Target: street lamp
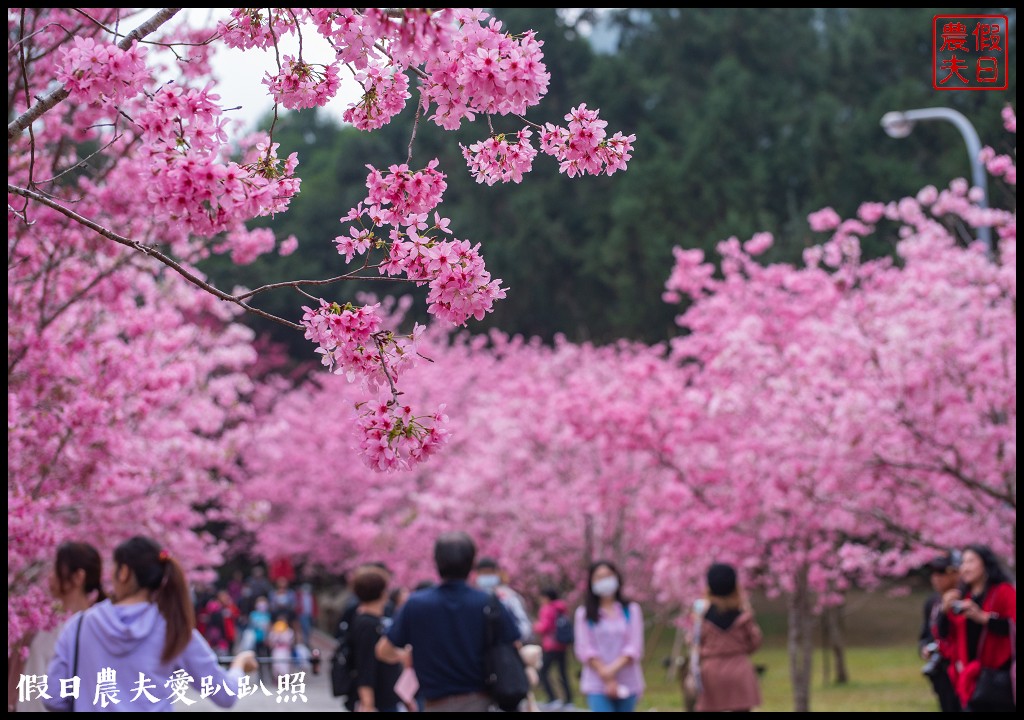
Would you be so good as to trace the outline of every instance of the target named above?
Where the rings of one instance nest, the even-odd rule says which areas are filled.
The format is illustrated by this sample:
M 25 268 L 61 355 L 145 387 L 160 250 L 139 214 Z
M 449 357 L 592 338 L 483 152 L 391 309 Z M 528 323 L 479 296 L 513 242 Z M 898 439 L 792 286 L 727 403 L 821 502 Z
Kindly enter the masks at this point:
M 961 112 L 945 107 L 929 108 L 888 112 L 881 119 L 881 125 L 889 136 L 898 139 L 908 137 L 917 121 L 929 120 L 946 120 L 955 125 L 963 137 L 966 144 L 972 171 L 973 185 L 981 189 L 981 198 L 978 204 L 983 209 L 988 209 L 987 176 L 980 159 L 981 145 L 979 137 L 971 122 Z M 992 257 L 991 228 L 987 226 L 977 227 L 978 237 L 983 243 L 988 257 Z

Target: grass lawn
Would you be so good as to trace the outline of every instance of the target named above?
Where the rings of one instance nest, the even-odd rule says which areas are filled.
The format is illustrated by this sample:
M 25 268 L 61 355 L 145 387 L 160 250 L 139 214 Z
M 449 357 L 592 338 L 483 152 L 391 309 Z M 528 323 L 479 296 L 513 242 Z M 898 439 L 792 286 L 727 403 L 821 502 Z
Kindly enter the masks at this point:
M 848 650 L 847 659 L 851 681 L 845 685 L 823 684 L 822 655 L 819 650 L 815 658 L 815 672 L 811 693 L 811 710 L 822 712 L 900 712 L 937 711 L 938 707 L 929 683 L 920 673 L 921 662 L 916 655 L 916 643 L 887 647 L 855 647 Z M 775 712 L 792 712 L 793 704 L 786 651 L 784 647 L 767 647 L 754 656 L 755 663 L 766 665 L 768 669 L 762 677 L 761 687 L 764 701 L 758 711 Z M 648 662 L 645 672 L 648 687 L 638 709 L 644 711 L 681 712 L 683 705 L 678 683 L 666 677 L 666 671 L 659 662 Z

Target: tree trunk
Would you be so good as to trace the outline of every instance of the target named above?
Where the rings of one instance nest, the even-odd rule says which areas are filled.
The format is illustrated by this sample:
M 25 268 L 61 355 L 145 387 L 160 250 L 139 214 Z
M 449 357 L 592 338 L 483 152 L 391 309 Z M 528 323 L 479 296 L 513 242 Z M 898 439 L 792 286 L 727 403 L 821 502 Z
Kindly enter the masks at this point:
M 595 556 L 594 541 L 594 528 L 593 517 L 588 513 L 584 519 L 584 550 L 583 567 L 584 571 L 588 568 L 593 561 Z
M 834 660 L 835 674 L 834 681 L 838 684 L 845 684 L 849 682 L 849 673 L 845 658 L 845 639 L 842 626 L 842 606 L 828 607 L 824 612 L 823 619 L 826 629 L 827 645 L 826 652 L 831 651 Z
M 811 597 L 807 582 L 807 570 L 805 566 L 799 570 L 796 579 L 796 585 L 793 592 L 788 599 L 788 652 L 790 663 L 790 672 L 795 712 L 810 712 L 810 693 L 813 651 L 813 618 L 811 610 Z

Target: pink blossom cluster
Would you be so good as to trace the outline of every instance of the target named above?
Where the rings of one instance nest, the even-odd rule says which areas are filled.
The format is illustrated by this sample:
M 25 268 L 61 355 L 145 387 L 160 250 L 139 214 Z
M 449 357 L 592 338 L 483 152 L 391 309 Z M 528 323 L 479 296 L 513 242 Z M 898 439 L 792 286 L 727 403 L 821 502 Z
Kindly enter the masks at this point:
M 211 44 L 209 29 L 179 26 L 174 9 L 93 8 L 87 14 L 63 8 L 16 8 L 9 13 L 9 371 L 8 375 L 9 647 L 35 628 L 51 626 L 56 619 L 41 590 L 56 544 L 65 539 L 94 538 L 106 558 L 116 542 L 141 530 L 156 537 L 184 563 L 191 579 L 202 580 L 223 557 L 226 541 L 193 528 L 273 520 L 281 502 L 249 497 L 255 467 L 302 468 L 304 441 L 349 443 L 351 433 L 325 433 L 322 426 L 298 442 L 262 444 L 260 458 L 238 456 L 259 428 L 261 439 L 302 425 L 296 417 L 268 413 L 305 397 L 319 397 L 313 386 L 345 383 L 335 373 L 362 381 L 351 392 L 378 394 L 377 404 L 348 396 L 338 425 L 360 432 L 367 465 L 375 469 L 410 469 L 441 446 L 449 435 L 443 395 L 452 390 L 452 366 L 432 368 L 420 387 L 397 389 L 421 368 L 420 326 L 405 335 L 365 308 L 332 305 L 305 309 L 304 328 L 333 372 L 318 374 L 308 382 L 265 374 L 275 367 L 249 329 L 235 322 L 239 307 L 220 298 L 217 282 L 195 267 L 212 250 L 245 264 L 276 245 L 266 229 L 246 230 L 247 220 L 283 211 L 299 188 L 296 154 L 280 158 L 278 145 L 264 133 L 236 139 L 209 74 L 211 53 L 228 47 L 265 50 L 312 19 L 336 52 L 321 66 L 286 57 L 273 79 L 278 102 L 297 108 L 321 103 L 333 94 L 342 62 L 377 86 L 372 122 L 385 122 L 405 101 L 410 74 L 429 64 L 438 74 L 428 81 L 442 115 L 519 112 L 540 99 L 548 80 L 533 33 L 513 38 L 477 9 L 236 9 Z M 435 211 L 446 186 L 436 160 L 417 173 L 402 165 L 370 173 L 368 198 L 349 217 L 367 226 L 338 248 L 350 260 L 359 252 L 382 250 L 384 273 L 394 269 L 429 287 L 431 313 L 446 320 L 439 327 L 481 316 L 504 291 L 487 274 L 477 245 L 450 237 L 449 222 Z M 400 483 L 365 482 L 363 500 L 343 522 L 345 533 L 385 528 L 374 507 L 396 508 Z M 126 32 L 170 51 L 144 53 L 138 43 L 120 51 Z M 460 486 L 472 474 L 494 481 L 485 464 L 451 475 Z M 313 488 L 322 505 L 323 489 L 314 482 L 294 483 L 296 495 Z M 572 435 L 547 424 L 544 432 L 571 446 Z M 334 408 L 316 404 L 306 418 L 322 418 Z M 295 237 L 279 243 L 281 255 L 295 250 Z M 68 96 L 53 92 L 55 79 L 67 84 Z M 466 435 L 485 415 L 463 421 Z M 523 435 L 522 448 L 531 449 L 538 436 Z M 444 490 L 427 501 L 446 503 Z M 528 394 L 512 392 L 507 406 Z M 472 499 L 459 489 L 446 496 Z M 299 530 L 308 546 L 309 524 Z M 423 415 L 416 407 L 441 408 Z
M 400 67 L 395 67 L 389 72 L 375 66 L 357 72 L 356 79 L 363 87 L 364 93 L 360 101 L 349 107 L 343 115 L 343 119 L 359 129 L 364 130 L 377 129 L 387 124 L 392 118 L 403 110 L 407 101 L 411 96 L 408 90 L 408 77 Z
M 426 111 L 432 103 L 436 106 L 431 118 L 438 125 L 450 130 L 458 129 L 463 119 L 473 120 L 476 113 L 497 114 L 524 114 L 529 106 L 536 105 L 546 92 L 550 76 L 542 61 L 541 43 L 531 30 L 516 38 L 503 31 L 501 22 L 493 18 L 483 25 L 489 15 L 478 9 L 455 9 L 456 31 L 450 36 L 448 46 L 436 46 L 436 51 L 425 62 L 426 77 L 421 85 L 422 106 Z
M 1016 167 L 1014 159 L 1008 155 L 1004 154 L 998 154 L 990 147 L 986 147 L 981 150 L 980 159 L 991 176 L 1000 177 L 1008 184 L 1012 186 L 1016 186 Z
M 479 244 L 472 246 L 465 240 L 438 241 L 424 238 L 410 232 L 406 240 L 398 240 L 392 243 L 388 260 L 381 265 L 380 272 L 392 275 L 403 273 L 419 284 L 426 280 L 430 286 L 427 298 L 428 313 L 453 325 L 464 325 L 471 316 L 479 320 L 492 310 L 493 301 L 506 297 L 500 279 L 492 279 L 479 252 Z
M 383 328 L 384 322 L 378 312 L 381 303 L 357 307 L 348 302 L 343 306 L 321 300 L 317 311 L 305 306 L 302 323 L 306 328 L 306 338 L 316 342 L 324 364 L 335 374 L 344 374 L 350 382 L 358 379 L 362 388 L 376 388 L 377 401 L 357 401 L 358 448 L 362 459 L 372 468 L 385 471 L 404 469 L 430 456 L 448 437 L 444 428 L 447 418 L 439 411 L 429 418 L 413 416 L 411 406 L 398 404 L 399 393 L 396 384 L 405 369 L 414 365 L 418 357 L 417 344 L 425 328 L 417 324 L 410 335 L 402 336 Z
M 351 63 L 356 69 L 361 70 L 367 67 L 369 62 L 381 58 L 380 51 L 375 48 L 376 41 L 382 37 L 378 30 L 389 27 L 386 17 L 381 18 L 383 13 L 374 8 L 369 8 L 365 14 L 353 8 L 310 8 L 310 16 L 320 34 L 329 40 L 336 49 L 337 60 L 344 63 Z
M 213 157 L 218 157 L 227 141 L 227 122 L 223 117 L 223 111 L 219 103 L 220 96 L 214 93 L 212 83 L 200 89 L 187 87 L 176 83 L 168 83 L 157 90 L 149 101 L 135 116 L 135 123 L 141 131 L 145 144 L 154 152 L 161 150 L 167 153 L 188 154 Z
M 452 36 L 459 32 L 460 9 L 403 8 L 399 11 L 386 8 L 309 8 L 309 17 L 319 32 L 335 48 L 338 61 L 351 65 L 358 71 L 375 64 L 407 67 L 420 66 L 433 56 L 450 46 Z M 306 10 L 296 10 L 296 15 L 301 18 Z
M 305 62 L 301 57 L 297 59 L 291 56 L 285 55 L 279 73 L 273 76 L 267 73 L 263 81 L 268 87 L 275 101 L 287 108 L 296 110 L 324 106 L 336 94 L 340 84 L 338 76 L 338 64 L 316 65 Z
M 428 416 L 414 416 L 411 406 L 397 403 L 389 394 L 382 391 L 378 401 L 357 404 L 357 423 L 361 431 L 359 450 L 362 458 L 372 469 L 382 471 L 406 470 L 434 454 L 447 442 L 449 434 L 446 428 L 449 419 L 444 413 L 444 405 L 440 406 L 436 412 Z
M 284 8 L 271 8 L 272 14 L 269 20 L 264 15 L 265 8 L 233 8 L 231 12 L 231 21 L 218 23 L 217 32 L 227 46 L 242 49 L 257 48 L 266 49 L 275 45 L 275 39 L 287 34 L 294 33 L 297 29 Z
M 599 119 L 599 111 L 587 109 L 584 103 L 565 114 L 568 128 L 547 123 L 541 135 L 540 149 L 559 160 L 560 171 L 571 177 L 586 174 L 598 175 L 602 173 L 609 175 L 624 169 L 631 158 L 632 145 L 636 135 L 625 136 L 620 132 L 609 138 L 605 130 L 607 122 Z
M 306 328 L 305 337 L 318 345 L 317 352 L 321 354 L 323 364 L 337 374 L 346 373 L 351 382 L 357 370 L 365 376 L 374 376 L 380 373 L 382 359 L 374 339 L 381 327 L 381 320 L 375 312 L 379 305 L 355 307 L 351 303 L 341 306 L 336 303 L 328 303 L 321 299 L 319 308 L 315 310 L 303 305 L 304 314 L 300 323 Z
M 60 47 L 61 59 L 57 78 L 64 84 L 73 100 L 88 103 L 103 101 L 118 105 L 140 93 L 149 77 L 145 62 L 146 49 L 134 41 L 128 50 L 122 50 L 112 42 L 98 42 L 93 38 L 74 35 L 72 39 L 73 47 Z
M 415 363 L 417 356 L 416 345 L 424 327 L 417 324 L 409 335 L 400 335 L 384 327 L 379 313 L 380 303 L 358 306 L 347 303 L 343 306 L 336 303 L 328 303 L 321 299 L 319 308 L 315 310 L 303 305 L 304 314 L 300 323 L 306 328 L 305 337 L 318 345 L 316 352 L 321 355 L 322 364 L 335 374 L 344 374 L 351 383 L 358 378 L 367 383 L 383 386 L 395 382 L 406 368 Z
M 339 235 L 334 239 L 338 253 L 345 256 L 346 262 L 350 262 L 355 255 L 362 255 L 369 251 L 377 239 L 372 229 L 352 226 L 349 230 L 349 235 Z M 351 211 L 355 215 L 350 215 L 353 219 L 359 217 L 363 212 L 361 204 Z
M 774 243 L 774 238 L 772 234 L 767 232 L 760 232 L 755 234 L 743 246 L 746 253 L 752 256 L 756 256 L 762 254 L 772 247 Z
M 479 183 L 485 183 L 490 186 L 499 181 L 521 183 L 524 174 L 530 171 L 537 152 L 530 142 L 531 130 L 524 129 L 515 134 L 514 140 L 510 140 L 508 135 L 502 134 L 474 143 L 468 147 L 460 144 L 463 156 L 466 160 L 472 177 Z
M 268 228 L 256 228 L 249 230 L 239 228 L 233 230 L 226 235 L 221 243 L 213 247 L 214 252 L 222 253 L 229 252 L 233 262 L 240 265 L 251 264 L 261 255 L 273 250 L 276 244 L 276 239 L 272 230 Z
M 380 274 L 404 275 L 420 284 L 429 281 L 428 312 L 445 321 L 461 326 L 471 317 L 481 318 L 491 310 L 494 300 L 505 297 L 500 279 L 493 280 L 485 267 L 479 248 L 464 240 L 442 241 L 420 232 L 427 229 L 426 214 L 437 205 L 446 186 L 444 175 L 437 171 L 435 158 L 424 170 L 412 173 L 406 165 L 393 165 L 386 176 L 371 166 L 367 181 L 369 193 L 366 199 L 340 220 L 345 222 L 366 217 L 374 227 L 391 224 L 394 228 L 388 235 L 390 245 L 387 258 L 379 267 Z M 350 228 L 349 235 L 336 238 L 337 249 L 349 260 L 356 254 L 365 253 L 378 238 L 371 228 Z M 449 234 L 448 221 L 435 213 L 436 229 Z M 399 226 L 407 226 L 404 235 Z
M 1015 112 L 1012 106 L 1008 105 L 1002 109 L 1001 114 L 1002 120 L 1003 118 L 1004 127 L 1008 132 L 1016 134 L 1016 117 Z
M 831 207 L 827 207 L 810 214 L 807 219 L 812 230 L 816 232 L 826 232 L 836 229 L 839 225 L 841 219 L 837 212 Z
M 393 62 L 409 67 L 423 65 L 430 58 L 450 48 L 453 36 L 460 32 L 464 10 L 460 8 L 403 8 L 399 17 L 393 17 L 384 9 L 375 8 L 367 11 L 365 21 L 371 30 L 387 42 L 388 54 Z
M 239 225 L 249 219 L 284 211 L 299 188 L 300 179 L 294 175 L 298 162 L 297 153 L 292 153 L 283 161 L 277 157 L 278 143 L 268 143 L 264 136 L 253 136 L 241 164 L 222 158 L 217 144 L 222 128 L 218 106 L 210 106 L 206 91 L 184 91 L 178 86 L 162 88 L 139 121 L 144 131 L 144 141 L 137 169 L 153 210 L 199 236 L 210 237 L 225 231 L 237 231 L 233 238 L 242 239 Z M 230 241 L 218 247 L 231 249 Z
M 438 205 L 447 186 L 444 174 L 437 170 L 439 162 L 435 157 L 423 170 L 412 172 L 407 164 L 390 165 L 386 174 L 367 164 L 370 172 L 365 183 L 369 191 L 364 203 L 367 207 L 366 211 L 376 224 L 384 224 L 396 227 L 408 224 L 410 217 L 427 213 Z M 350 213 L 342 221 L 352 218 Z
M 696 298 L 705 292 L 711 291 L 717 283 L 713 280 L 714 268 L 705 262 L 704 252 L 699 249 L 686 249 L 679 247 L 674 247 L 672 252 L 675 259 L 670 276 L 666 282 L 662 298 L 665 302 L 672 303 L 681 302 L 683 295 Z

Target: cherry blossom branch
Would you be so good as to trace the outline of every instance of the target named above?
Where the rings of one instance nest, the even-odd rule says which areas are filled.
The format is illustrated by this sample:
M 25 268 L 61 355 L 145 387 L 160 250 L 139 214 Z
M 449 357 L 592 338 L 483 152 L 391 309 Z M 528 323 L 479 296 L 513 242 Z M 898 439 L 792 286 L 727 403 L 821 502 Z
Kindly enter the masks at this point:
M 266 291 L 287 287 L 292 287 L 305 294 L 302 290 L 301 286 L 318 286 L 327 285 L 347 280 L 357 280 L 401 282 L 407 282 L 405 278 L 397 277 L 369 276 L 359 276 L 354 274 L 368 268 L 368 258 L 365 258 L 362 266 L 346 274 L 323 280 L 306 280 L 286 281 L 264 285 L 260 287 L 237 296 L 237 300 L 244 300 Z M 306 295 L 311 299 L 317 299 L 311 296 Z
M 412 128 L 407 155 L 407 164 L 411 164 L 413 153 L 413 146 L 421 116 L 421 103 L 417 103 L 413 121 Z
M 8 124 L 8 135 L 9 141 L 13 140 L 32 124 L 36 120 L 69 96 L 69 90 L 63 84 L 42 98 L 37 98 L 38 102 L 17 118 Z M 128 50 L 134 41 L 139 40 L 155 31 L 179 12 L 182 8 L 163 8 L 147 21 L 126 35 L 116 46 L 122 50 Z
M 172 52 L 177 60 L 183 62 L 188 62 L 187 60 L 183 60 L 181 55 L 177 52 L 176 47 L 202 47 L 208 45 L 220 36 L 216 32 L 208 38 L 200 42 L 187 42 L 183 41 L 170 43 L 152 40 L 139 40 L 143 44 L 166 48 Z M 92 17 L 79 8 L 74 8 L 76 12 L 82 15 L 105 32 L 115 37 L 120 36 L 120 31 L 116 29 L 113 30 L 107 27 L 100 21 Z M 120 22 L 120 14 L 117 21 Z
M 916 470 L 928 472 L 937 472 L 952 476 L 966 487 L 988 496 L 992 499 L 1009 504 L 1011 507 L 1015 507 L 1015 501 L 1010 497 L 990 488 L 983 483 L 967 476 L 960 470 L 944 462 L 934 465 L 909 462 L 899 462 L 886 459 L 876 454 L 875 461 L 881 465 L 906 470 Z
M 43 33 L 52 26 L 61 28 L 66 32 L 68 32 L 61 23 L 53 22 L 48 22 L 32 33 L 26 36 L 22 34 L 17 41 L 10 46 L 9 53 L 20 47 L 22 44 L 36 36 Z
M 285 9 L 291 17 L 296 29 L 296 33 L 298 41 L 298 57 L 300 61 L 303 61 L 303 39 L 300 24 L 297 18 L 291 8 L 285 8 Z M 272 8 L 268 8 L 268 11 L 272 11 Z M 272 16 L 268 19 L 272 22 Z
M 78 214 L 40 193 L 9 184 L 7 191 L 39 202 L 53 209 L 71 219 L 95 231 L 99 235 L 156 259 L 174 270 L 188 281 L 218 298 L 238 305 L 246 311 L 297 330 L 304 330 L 303 326 L 254 307 L 231 295 L 222 291 L 191 273 L 176 261 L 153 248 L 117 234 Z
M 89 160 L 103 153 L 124 136 L 124 132 L 117 132 L 115 129 L 115 135 L 110 141 L 90 154 L 49 178 L 33 183 L 35 185 L 55 182 L 64 175 L 77 169 L 81 169 L 87 167 Z M 29 132 L 32 132 L 30 128 Z
M 393 378 L 389 370 L 385 359 L 386 355 L 385 347 L 380 338 L 381 333 L 375 333 L 372 337 L 380 358 L 379 363 L 382 371 L 388 382 L 394 402 L 397 404 L 399 394 Z
M 116 38 L 122 35 L 118 29 L 111 29 L 107 27 L 101 22 L 80 8 L 72 8 L 72 11 L 86 18 L 90 22 L 98 27 L 105 32 L 111 35 Z M 118 13 L 118 18 L 121 16 Z
M 31 96 L 28 75 L 26 52 L 24 44 L 19 43 L 18 56 L 19 54 L 19 64 L 22 76 L 24 86 L 26 107 L 31 104 Z M 29 146 L 29 154 L 28 183 L 31 187 L 33 183 L 33 179 L 35 160 L 35 141 L 34 132 L 30 125 L 29 130 L 30 141 Z M 20 14 L 19 27 L 19 36 L 23 38 L 25 33 L 25 9 L 23 8 Z M 27 221 L 28 201 L 26 198 L 23 213 Z
M 529 126 L 539 131 L 545 130 L 543 126 L 533 122 L 522 116 L 521 115 L 513 114 L 513 117 L 515 117 Z
M 123 266 L 127 265 L 130 260 L 129 256 L 118 259 L 109 269 L 100 272 L 89 282 L 79 290 L 71 294 L 67 300 L 55 309 L 48 317 L 42 315 L 41 319 L 39 329 L 43 330 L 55 321 L 62 314 L 101 282 L 121 270 Z

